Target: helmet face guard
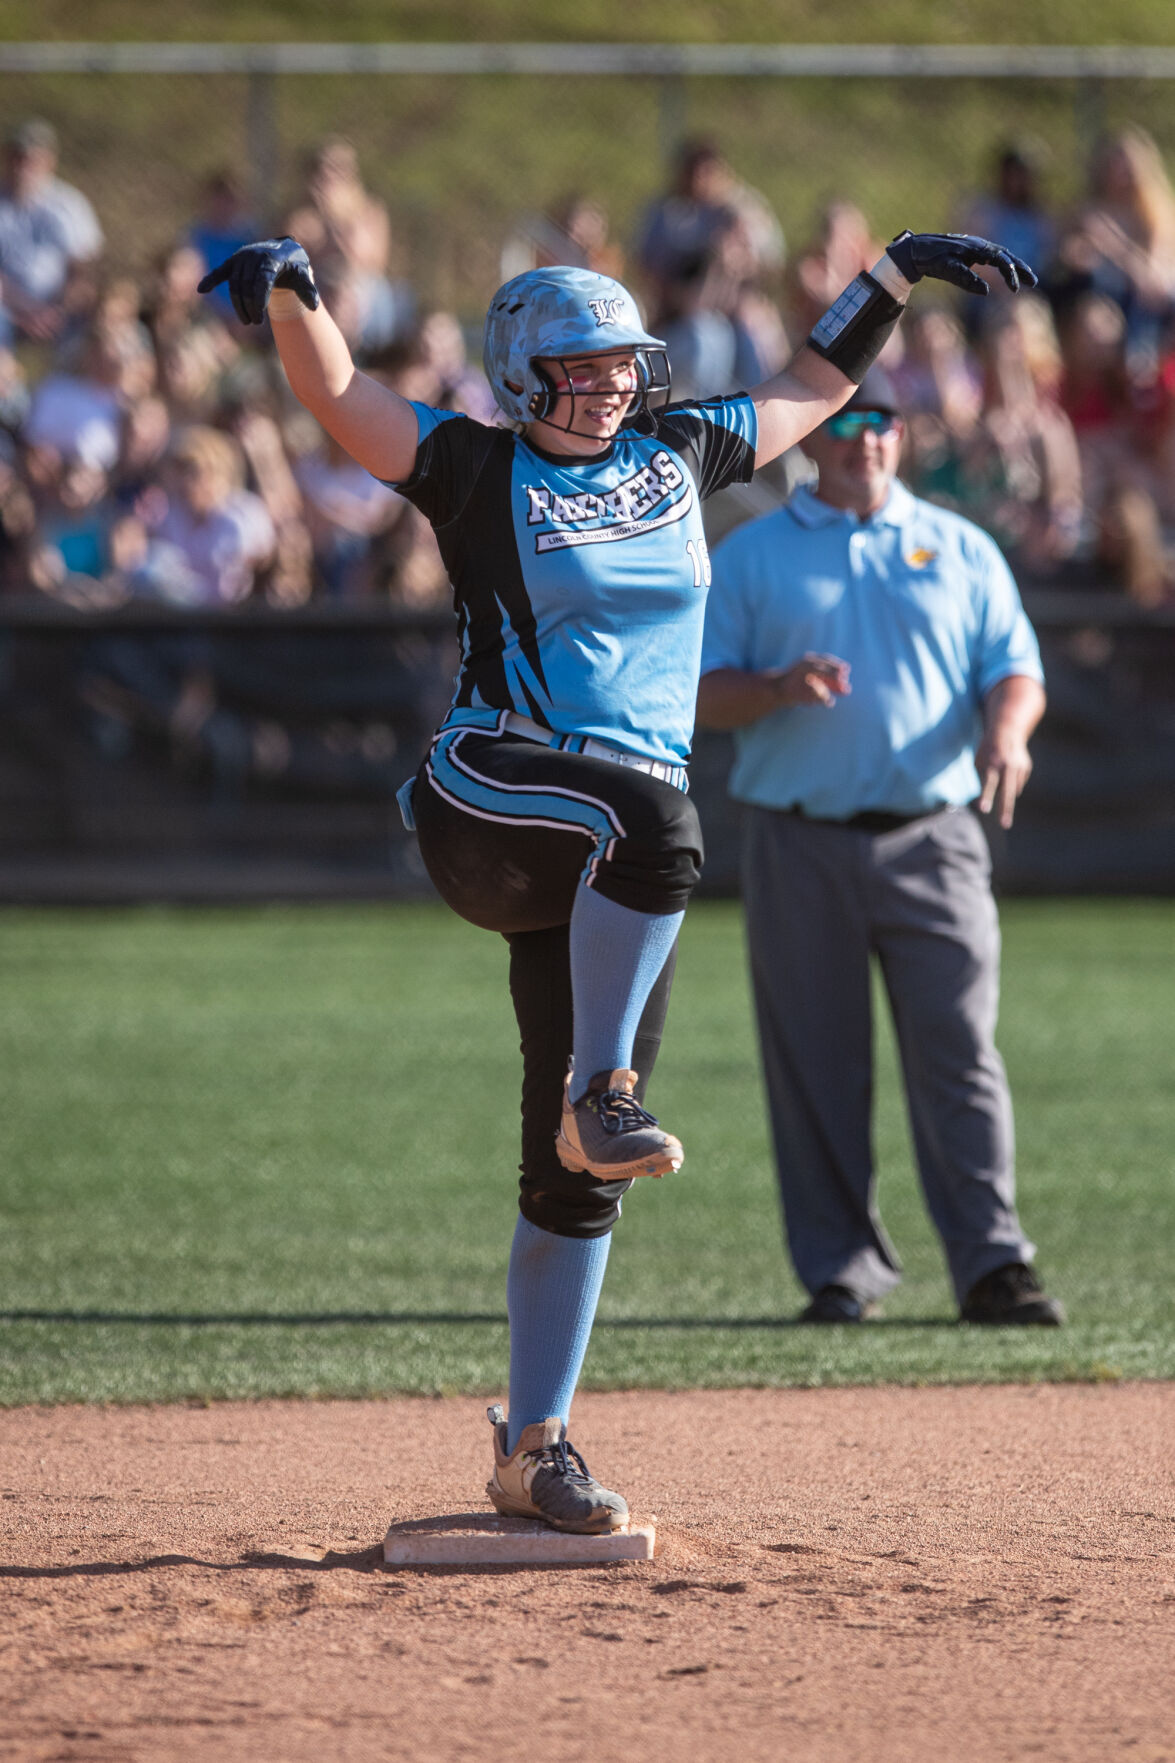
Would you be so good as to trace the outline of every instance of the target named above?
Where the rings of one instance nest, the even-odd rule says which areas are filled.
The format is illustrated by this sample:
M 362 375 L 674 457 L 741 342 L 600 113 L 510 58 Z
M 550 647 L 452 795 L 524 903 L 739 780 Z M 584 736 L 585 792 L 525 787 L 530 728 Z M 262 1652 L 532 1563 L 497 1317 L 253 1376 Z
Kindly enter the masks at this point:
M 568 384 L 561 389 L 536 357 L 532 359 L 531 366 L 540 387 L 530 398 L 531 420 L 544 421 L 566 433 L 588 439 L 598 438 L 593 431 L 577 429 L 574 425 L 578 398 L 598 396 L 597 391 L 579 392 L 569 389 L 571 380 L 570 361 L 588 358 L 580 355 L 573 358 L 545 357 L 541 359 L 553 360 Z M 628 396 L 628 403 L 621 424 L 632 422 L 651 407 L 651 400 L 656 399 L 658 407 L 668 401 L 671 383 L 668 355 L 664 349 L 635 348 L 634 354 L 636 386 Z M 555 423 L 553 419 L 560 398 L 566 400 L 568 408 L 566 422 Z M 613 354 L 612 349 L 602 353 Z
M 570 412 L 564 432 L 598 438 L 573 428 L 576 397 L 584 395 L 560 391 L 546 372 L 537 365 L 540 360 L 558 362 L 570 382 L 566 363 L 586 357 L 631 351 L 635 359 L 637 385 L 623 419 L 631 422 L 648 407 L 650 398 L 669 394 L 669 365 L 663 341 L 647 333 L 632 295 L 612 278 L 577 268 L 557 267 L 526 272 L 504 285 L 492 299 L 486 320 L 484 367 L 500 409 L 509 418 L 524 425 L 535 420 L 549 421 L 560 396 L 569 399 Z

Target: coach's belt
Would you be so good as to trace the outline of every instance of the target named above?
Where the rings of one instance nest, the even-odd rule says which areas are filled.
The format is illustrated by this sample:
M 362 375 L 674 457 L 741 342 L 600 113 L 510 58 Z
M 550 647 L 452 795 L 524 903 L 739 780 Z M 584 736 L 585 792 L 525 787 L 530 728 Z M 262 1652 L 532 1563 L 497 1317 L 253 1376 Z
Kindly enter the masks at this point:
M 683 790 L 687 788 L 686 767 L 657 761 L 631 754 L 590 737 L 564 737 L 517 712 L 505 712 L 502 727 L 506 732 L 547 746 L 606 760 L 638 770 Z
M 950 804 L 939 804 L 910 814 L 902 814 L 885 811 L 865 811 L 843 819 L 834 819 L 809 815 L 799 806 L 793 806 L 783 812 L 815 824 L 829 825 L 876 834 L 882 834 L 898 830 L 919 821 L 936 816 L 946 811 Z

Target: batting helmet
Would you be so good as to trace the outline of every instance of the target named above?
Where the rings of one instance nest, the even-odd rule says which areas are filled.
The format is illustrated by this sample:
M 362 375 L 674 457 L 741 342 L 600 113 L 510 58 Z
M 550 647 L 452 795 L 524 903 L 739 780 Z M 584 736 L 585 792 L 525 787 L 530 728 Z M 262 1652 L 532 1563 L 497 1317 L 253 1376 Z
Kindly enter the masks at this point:
M 636 358 L 638 389 L 627 415 L 629 420 L 645 408 L 650 392 L 669 392 L 669 371 L 664 342 L 646 333 L 633 296 L 614 278 L 576 267 L 553 267 L 528 271 L 508 281 L 492 298 L 485 325 L 484 368 L 501 411 L 521 424 L 550 414 L 558 394 L 552 380 L 535 365 L 539 358 L 561 360 L 631 349 Z

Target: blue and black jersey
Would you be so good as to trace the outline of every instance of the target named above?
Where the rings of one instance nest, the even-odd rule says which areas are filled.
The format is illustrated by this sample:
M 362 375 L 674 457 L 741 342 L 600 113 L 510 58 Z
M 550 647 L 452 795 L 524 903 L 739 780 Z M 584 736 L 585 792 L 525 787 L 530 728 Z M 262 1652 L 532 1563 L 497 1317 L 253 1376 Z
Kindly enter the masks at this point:
M 700 508 L 702 498 L 753 475 L 758 418 L 750 398 L 740 396 L 666 408 L 621 431 L 607 452 L 592 459 L 562 459 L 542 452 L 512 431 L 488 427 L 464 416 L 416 403 L 420 439 L 413 475 L 396 486 L 431 521 L 454 591 L 461 646 L 460 672 L 448 722 L 490 727 L 504 711 L 514 710 L 559 734 L 587 736 L 647 758 L 678 765 L 689 759 L 709 566 Z

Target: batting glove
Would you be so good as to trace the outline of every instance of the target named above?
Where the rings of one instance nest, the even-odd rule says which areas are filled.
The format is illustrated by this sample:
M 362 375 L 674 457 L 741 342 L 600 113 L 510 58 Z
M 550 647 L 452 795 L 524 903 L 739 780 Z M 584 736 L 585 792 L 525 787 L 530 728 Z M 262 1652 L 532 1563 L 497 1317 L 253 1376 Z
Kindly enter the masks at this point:
M 906 283 L 912 285 L 924 277 L 944 280 L 969 293 L 985 296 L 989 292 L 988 285 L 970 266 L 976 264 L 995 267 L 1012 293 L 1036 287 L 1038 277 L 1027 263 L 999 245 L 976 236 L 948 234 L 915 234 L 906 229 L 886 249 L 886 255 Z
M 201 280 L 197 292 L 204 294 L 227 282 L 234 310 L 243 324 L 261 324 L 265 319 L 270 296 L 275 288 L 289 288 L 309 311 L 316 310 L 321 301 L 307 252 L 295 239 L 287 237 L 264 240 L 244 246 Z

